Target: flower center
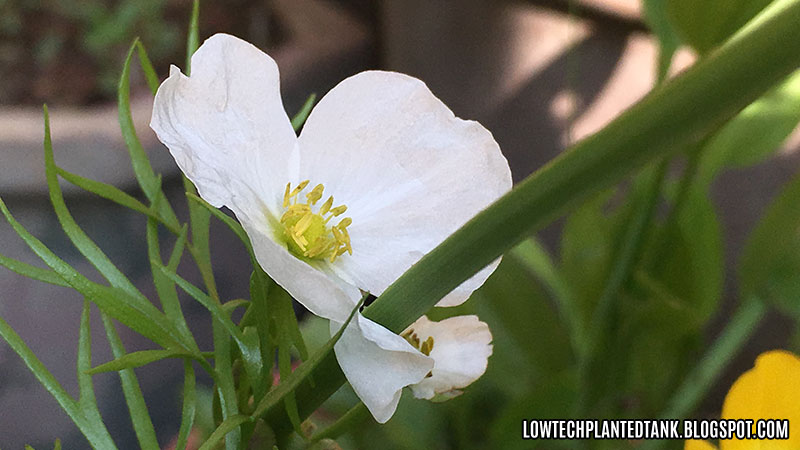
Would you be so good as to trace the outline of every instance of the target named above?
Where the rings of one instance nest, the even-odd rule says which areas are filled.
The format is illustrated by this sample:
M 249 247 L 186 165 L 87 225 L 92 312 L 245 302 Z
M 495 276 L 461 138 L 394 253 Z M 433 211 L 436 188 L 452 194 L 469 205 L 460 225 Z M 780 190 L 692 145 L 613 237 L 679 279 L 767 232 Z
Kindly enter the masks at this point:
M 421 341 L 413 328 L 411 328 L 400 335 L 405 339 L 415 348 L 425 355 L 429 357 L 434 345 L 434 340 L 432 336 L 429 336 L 425 341 Z
M 347 228 L 352 222 L 351 218 L 345 217 L 335 225 L 327 225 L 332 219 L 344 213 L 348 208 L 344 205 L 333 207 L 333 199 L 331 195 L 320 207 L 315 206 L 323 196 L 324 186 L 320 184 L 316 185 L 311 191 L 305 194 L 306 202 L 302 203 L 298 201 L 299 194 L 309 185 L 309 180 L 305 180 L 292 190 L 291 183 L 287 183 L 282 206 L 287 209 L 279 221 L 283 227 L 283 233 L 287 240 L 287 246 L 289 251 L 298 257 L 318 260 L 327 259 L 331 262 L 346 252 L 352 254 L 350 238 Z

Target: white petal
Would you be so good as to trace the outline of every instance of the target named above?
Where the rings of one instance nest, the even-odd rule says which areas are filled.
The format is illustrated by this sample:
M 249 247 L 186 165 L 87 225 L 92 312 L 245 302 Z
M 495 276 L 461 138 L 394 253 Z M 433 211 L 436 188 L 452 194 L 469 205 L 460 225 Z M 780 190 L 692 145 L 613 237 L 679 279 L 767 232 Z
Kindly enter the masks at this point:
M 201 196 L 215 207 L 226 205 L 237 214 L 257 203 L 256 198 L 277 216 L 276 205 L 281 205 L 284 186 L 291 180 L 291 159 L 296 157 L 297 140 L 281 101 L 277 65 L 271 58 L 249 43 L 229 35 L 217 34 L 206 40 L 193 56 L 191 77 L 184 76 L 176 67 L 172 66 L 169 78 L 162 83 L 155 97 L 151 126 L 161 140 L 169 149 L 182 171 L 195 183 Z
M 479 378 L 486 371 L 488 358 L 492 353 L 492 336 L 487 325 L 476 317 L 475 315 L 452 317 L 439 322 L 432 322 L 424 315 L 408 328 L 414 330 L 422 343 L 430 336 L 434 338 L 433 348 L 430 355 L 434 360 L 434 366 L 431 377 L 426 378 L 411 387 L 415 397 L 429 399 L 438 394 L 442 394 L 465 387 Z
M 341 322 L 345 321 L 361 296 L 360 291 L 353 286 L 342 282 L 337 282 L 336 278 L 328 275 L 304 262 L 288 252 L 285 246 L 277 243 L 265 232 L 271 226 L 265 221 L 255 224 L 252 220 L 239 218 L 251 240 L 256 257 L 263 270 L 299 302 L 317 316 Z
M 287 182 L 297 183 L 297 139 L 282 105 L 279 87 L 279 75 L 276 63 L 268 56 L 249 43 L 229 35 L 217 34 L 207 40 L 192 57 L 192 77 L 186 77 L 173 66 L 170 76 L 160 87 L 156 96 L 151 126 L 170 150 L 183 172 L 195 183 L 201 196 L 215 206 L 229 206 L 248 233 L 260 265 L 272 278 L 312 312 L 323 317 L 344 321 L 360 296 L 359 290 L 331 278 L 291 255 L 280 241 L 274 238 L 276 218 L 281 216 L 284 190 Z
M 425 254 L 473 216 L 511 188 L 511 177 L 509 167 L 491 133 L 476 122 L 458 119 L 420 80 L 397 73 L 372 71 L 359 74 L 345 80 L 329 92 L 313 110 L 299 139 L 301 177 L 325 184 L 327 194 L 334 195 L 336 204 L 346 203 L 353 222 L 349 229 L 354 254 L 339 258 L 332 267 L 340 276 L 377 295 Z M 444 304 L 453 305 L 463 302 L 475 288 L 481 284 L 493 269 L 487 269 L 446 298 Z
M 356 393 L 378 423 L 385 423 L 393 414 L 399 401 L 403 387 L 416 383 L 425 377 L 433 367 L 433 361 L 411 346 L 405 339 L 359 314 L 357 320 L 353 320 L 335 346 L 335 354 L 342 370 Z M 336 333 L 343 323 L 331 321 L 331 334 Z

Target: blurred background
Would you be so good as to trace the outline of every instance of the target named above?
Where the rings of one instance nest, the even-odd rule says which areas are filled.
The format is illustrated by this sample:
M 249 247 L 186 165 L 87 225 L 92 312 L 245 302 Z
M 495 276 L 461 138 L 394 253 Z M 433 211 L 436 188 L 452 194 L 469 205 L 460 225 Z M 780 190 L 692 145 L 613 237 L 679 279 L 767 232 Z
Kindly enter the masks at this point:
M 349 74 L 377 68 L 404 72 L 422 79 L 459 117 L 477 120 L 494 133 L 518 182 L 578 140 L 601 128 L 655 86 L 659 44 L 648 29 L 639 0 L 263 0 L 201 1 L 200 38 L 225 31 L 251 41 L 274 57 L 280 66 L 285 108 L 293 115 L 311 92 L 321 95 Z M 116 88 L 125 55 L 134 37 L 140 36 L 162 78 L 172 63 L 183 67 L 190 1 L 179 0 L 0 0 L 0 195 L 27 228 L 77 269 L 99 279 L 63 234 L 49 204 L 44 174 L 41 103 L 49 104 L 56 161 L 67 170 L 106 182 L 139 196 L 117 121 Z M 404 399 L 397 415 L 386 427 L 368 427 L 340 442 L 345 448 L 380 438 L 387 448 L 485 448 L 497 439 L 516 439 L 521 418 L 563 416 L 563 390 L 549 374 L 566 359 L 563 329 L 546 321 L 553 313 L 539 287 L 515 281 L 503 284 L 513 298 L 535 297 L 537 308 L 522 306 L 523 332 L 503 332 L 503 314 L 491 311 L 490 299 L 476 307 L 495 332 L 495 352 L 486 375 L 460 398 L 438 405 Z M 719 332 L 737 298 L 733 270 L 746 238 L 769 202 L 800 165 L 800 139 L 796 133 L 776 156 L 756 166 L 724 172 L 712 185 L 711 198 L 721 222 L 726 269 L 722 299 L 700 335 L 699 349 Z M 0 311 L 65 387 L 76 394 L 75 359 L 81 300 L 76 292 L 38 283 L 0 268 Z M 26 443 L 45 448 L 58 436 L 68 448 L 85 448 L 85 441 L 58 406 L 5 343 L 0 343 L 0 448 L 19 449 Z M 144 293 L 153 294 L 145 246 L 145 218 L 64 184 L 68 204 L 77 221 Z M 163 446 L 167 447 L 179 423 L 181 363 L 167 360 L 137 370 Z M 787 318 L 772 312 L 696 414 L 703 417 L 718 417 L 723 396 L 737 375 L 751 366 L 756 354 L 770 348 L 788 348 L 794 327 Z M 152 98 L 134 63 L 132 106 L 138 132 L 178 209 L 185 213 L 179 171 L 148 127 Z M 212 249 L 220 291 L 229 299 L 248 296 L 249 261 L 242 246 L 219 223 L 212 223 Z M 116 374 L 95 376 L 100 407 L 122 449 L 136 446 Z M 204 308 L 187 299 L 183 307 L 202 348 L 210 348 L 210 321 Z M 4 221 L 0 225 L 0 252 L 33 264 L 39 263 Z M 542 231 L 538 236 L 551 254 L 559 254 L 563 219 Z M 95 315 L 95 363 L 112 358 Z M 682 47 L 674 57 L 672 74 L 692 65 L 696 55 Z M 147 341 L 120 327 L 129 351 L 149 348 Z M 328 405 L 332 415 L 350 399 L 345 391 Z M 500 285 L 515 270 L 508 267 L 489 282 Z M 306 323 L 309 340 L 320 335 L 318 323 Z

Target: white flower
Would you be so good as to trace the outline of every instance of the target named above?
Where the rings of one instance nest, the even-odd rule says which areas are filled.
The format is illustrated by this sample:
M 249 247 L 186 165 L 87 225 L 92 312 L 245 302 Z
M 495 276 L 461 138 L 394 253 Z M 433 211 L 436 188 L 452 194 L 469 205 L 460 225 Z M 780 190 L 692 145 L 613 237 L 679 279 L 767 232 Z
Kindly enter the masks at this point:
M 151 126 L 204 199 L 216 207 L 230 207 L 249 235 L 259 264 L 276 282 L 313 313 L 330 320 L 332 329 L 338 329 L 361 296 L 361 290 L 378 295 L 401 274 L 465 222 L 511 188 L 510 168 L 490 133 L 478 123 L 459 119 L 418 80 L 399 73 L 371 71 L 352 76 L 333 88 L 314 108 L 298 138 L 281 103 L 277 65 L 271 58 L 247 42 L 221 33 L 208 39 L 192 57 L 192 77 L 186 77 L 174 66 L 156 94 Z M 394 412 L 403 387 L 419 382 L 432 370 L 433 361 L 410 345 L 405 339 L 359 314 L 335 347 L 336 356 L 351 385 L 379 423 L 387 420 Z M 439 307 L 461 304 L 493 271 L 499 259 L 441 299 Z
M 464 388 L 479 378 L 486 371 L 488 359 L 492 352 L 492 336 L 486 323 L 478 320 L 476 315 L 452 317 L 438 322 L 432 322 L 424 315 L 401 334 L 424 353 L 434 359 L 434 367 L 423 380 L 410 386 L 416 398 L 433 399 L 437 397 L 446 399 L 460 394 L 459 389 Z

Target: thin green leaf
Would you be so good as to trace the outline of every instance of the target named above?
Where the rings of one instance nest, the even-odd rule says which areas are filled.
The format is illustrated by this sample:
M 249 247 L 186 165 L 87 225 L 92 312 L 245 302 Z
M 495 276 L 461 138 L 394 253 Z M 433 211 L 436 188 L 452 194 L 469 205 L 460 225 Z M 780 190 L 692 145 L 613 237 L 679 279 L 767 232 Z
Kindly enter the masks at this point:
M 212 328 L 214 347 L 214 371 L 220 410 L 223 421 L 239 414 L 232 363 L 231 339 L 219 320 L 213 319 Z M 224 433 L 220 438 L 226 435 L 225 444 L 227 450 L 237 450 L 240 445 L 242 438 L 241 430 L 237 426 Z
M 91 282 L 65 262 L 50 251 L 43 243 L 33 236 L 18 222 L 14 219 L 4 202 L 0 198 L 0 209 L 12 227 L 28 246 L 52 269 L 73 288 L 98 306 L 99 308 L 130 328 L 166 348 L 179 347 L 180 337 L 175 335 L 172 327 L 163 315 L 152 305 L 148 303 L 144 307 L 128 295 L 125 291 Z
M 200 446 L 199 450 L 212 450 L 227 434 L 236 429 L 243 424 L 252 421 L 251 417 L 244 415 L 235 415 L 227 418 L 220 424 L 208 438 L 204 444 Z
M 266 380 L 271 379 L 277 344 L 271 335 L 270 328 L 272 326 L 270 308 L 268 302 L 268 297 L 270 290 L 278 287 L 254 261 L 253 266 L 254 267 L 250 282 L 250 294 L 252 303 L 246 313 L 250 313 L 258 333 L 259 345 L 263 362 L 262 377 Z M 256 392 L 254 398 L 259 401 L 265 392 Z M 243 325 L 246 317 L 242 317 L 242 323 Z M 266 387 L 267 382 L 261 384 Z
M 236 342 L 240 350 L 244 364 L 245 370 L 252 384 L 256 385 L 261 374 L 262 362 L 257 339 L 247 339 L 242 332 L 231 320 L 220 305 L 209 296 L 187 281 L 165 267 L 161 266 L 161 270 L 167 277 L 180 286 L 183 290 L 209 310 L 212 316 Z
M 64 389 L 14 330 L 0 316 L 0 335 L 23 361 L 36 378 L 55 399 L 65 412 L 73 421 L 87 439 L 92 447 L 99 450 L 108 449 L 117 449 L 104 425 L 87 420 L 78 404 Z
M 67 171 L 60 167 L 56 167 L 57 174 L 72 184 L 106 199 L 110 200 L 120 205 L 146 215 L 150 213 L 147 206 L 146 206 L 130 195 L 119 189 L 111 185 L 77 175 Z
M 49 117 L 46 105 L 44 109 L 45 131 L 44 143 L 46 174 L 51 201 L 57 216 L 66 234 L 74 245 L 111 284 L 115 288 L 122 290 L 127 294 L 127 301 L 132 302 L 130 306 L 135 308 L 151 320 L 162 317 L 160 313 L 113 264 L 99 248 L 82 230 L 73 219 L 67 208 L 58 182 L 51 141 Z M 189 336 L 184 335 L 178 340 L 184 348 L 191 345 L 193 341 Z M 90 300 L 97 300 L 92 296 Z
M 136 134 L 130 107 L 130 69 L 133 53 L 137 46 L 138 39 L 136 39 L 128 51 L 119 83 L 118 90 L 118 113 L 122 134 L 129 151 L 135 175 L 147 198 L 154 201 L 159 192 L 157 177 L 141 144 Z
M 57 166 L 58 174 L 67 181 L 83 189 L 98 195 L 114 202 L 121 206 L 129 208 L 135 211 L 146 215 L 150 218 L 153 218 L 166 227 L 174 234 L 180 234 L 181 227 L 176 223 L 168 223 L 159 215 L 158 210 L 151 207 L 149 208 L 130 195 L 113 186 L 76 175 L 67 171 Z
M 67 209 L 58 180 L 57 170 L 54 158 L 51 140 L 49 114 L 46 105 L 44 111 L 45 132 L 44 143 L 46 176 L 51 202 L 58 219 L 64 231 L 75 246 L 104 277 L 109 281 L 111 285 L 124 291 L 138 302 L 144 304 L 149 302 L 124 275 L 114 265 L 101 250 L 83 231 L 75 221 Z
M 190 180 L 185 176 L 183 176 L 183 182 L 186 193 L 190 219 L 190 226 L 192 241 L 194 249 L 194 258 L 206 286 L 212 298 L 218 299 L 211 261 L 209 236 L 210 218 L 211 212 L 197 203 L 189 199 L 192 195 L 196 196 L 197 190 Z
M 39 281 L 63 287 L 69 287 L 69 284 L 65 281 L 56 273 L 51 270 L 40 268 L 5 256 L 0 253 L 0 265 L 20 275 Z
M 189 30 L 187 37 L 186 76 L 190 75 L 191 67 L 191 58 L 199 46 L 199 0 L 194 0 L 190 17 Z
M 202 305 L 207 308 L 214 318 L 220 321 L 226 331 L 238 342 L 242 342 L 242 336 L 241 332 L 226 314 L 221 305 L 217 304 L 211 297 L 203 292 L 198 288 L 164 266 L 154 261 L 153 263 L 156 264 L 165 276 L 175 283 L 188 294 Z
M 201 206 L 217 219 L 223 222 L 240 240 L 245 246 L 252 258 L 254 256 L 252 246 L 250 240 L 242 226 L 234 219 L 224 213 L 219 209 L 211 205 L 196 194 L 187 192 L 187 198 L 191 201 Z
M 313 107 L 316 100 L 316 94 L 312 93 L 306 100 L 301 108 L 297 113 L 291 120 L 291 123 L 294 130 L 297 131 L 301 128 L 307 119 Z
M 78 404 L 82 411 L 89 421 L 102 424 L 103 420 L 98 408 L 95 395 L 91 376 L 88 372 L 91 367 L 91 341 L 90 318 L 90 304 L 88 300 L 84 300 L 80 323 L 80 328 L 77 357 L 77 374 L 79 389 L 79 397 Z
M 148 218 L 146 235 L 149 261 L 155 261 L 159 264 L 151 264 L 151 272 L 155 288 L 161 302 L 162 308 L 166 316 L 175 326 L 178 331 L 183 335 L 186 342 L 190 345 L 192 349 L 199 352 L 193 336 L 189 329 L 180 305 L 178 295 L 173 282 L 166 277 L 160 268 L 162 265 L 157 224 L 154 218 Z M 188 228 L 184 226 L 174 245 L 168 264 L 169 270 L 175 272 L 186 244 Z
M 181 419 L 181 424 L 179 430 L 175 449 L 181 450 L 186 448 L 189 436 L 193 427 L 196 413 L 197 394 L 196 393 L 196 380 L 193 366 L 191 361 L 187 360 L 184 363 L 184 377 L 183 400 Z
M 254 419 L 258 418 L 267 411 L 271 409 L 285 400 L 286 396 L 294 392 L 297 387 L 310 376 L 315 368 L 322 362 L 338 341 L 353 318 L 359 310 L 368 296 L 366 294 L 358 303 L 351 312 L 348 318 L 334 336 L 322 347 L 318 350 L 302 364 L 295 369 L 289 376 L 281 378 L 281 383 L 268 393 L 258 404 L 252 415 Z
M 149 87 L 153 95 L 156 93 L 160 83 L 157 75 L 143 44 L 137 39 L 135 43 L 141 67 Z
M 235 299 L 227 302 L 222 305 L 223 310 L 228 316 L 232 315 L 233 311 L 240 307 L 249 308 L 251 301 L 244 299 Z
M 112 372 L 139 367 L 161 360 L 171 358 L 190 358 L 194 355 L 178 350 L 165 350 L 146 350 L 123 354 L 123 355 L 113 360 L 90 369 L 86 372 L 93 375 L 99 373 Z
M 300 330 L 294 310 L 291 296 L 283 289 L 276 285 L 270 291 L 270 297 L 272 309 L 275 313 L 275 321 L 281 327 L 279 334 L 284 335 L 292 345 L 296 348 L 300 355 L 301 359 L 308 359 L 308 352 Z
M 61 450 L 62 446 L 61 441 L 60 439 L 56 439 L 54 445 L 54 449 L 52 450 Z
M 159 448 L 153 424 L 151 419 L 138 381 L 132 369 L 123 369 L 118 372 L 131 419 L 140 447 L 144 449 L 154 449 Z M 107 314 L 101 313 L 108 341 L 115 358 L 121 358 L 127 353 L 113 323 Z
M 159 213 L 163 219 L 172 229 L 180 229 L 178 220 L 160 188 L 160 180 L 153 170 L 146 153 L 136 134 L 130 106 L 130 66 L 137 40 L 135 40 L 128 52 L 120 79 L 118 90 L 118 116 L 122 134 L 128 149 L 135 175 L 140 186 L 148 199 L 153 202 L 159 197 L 163 197 L 159 207 Z

